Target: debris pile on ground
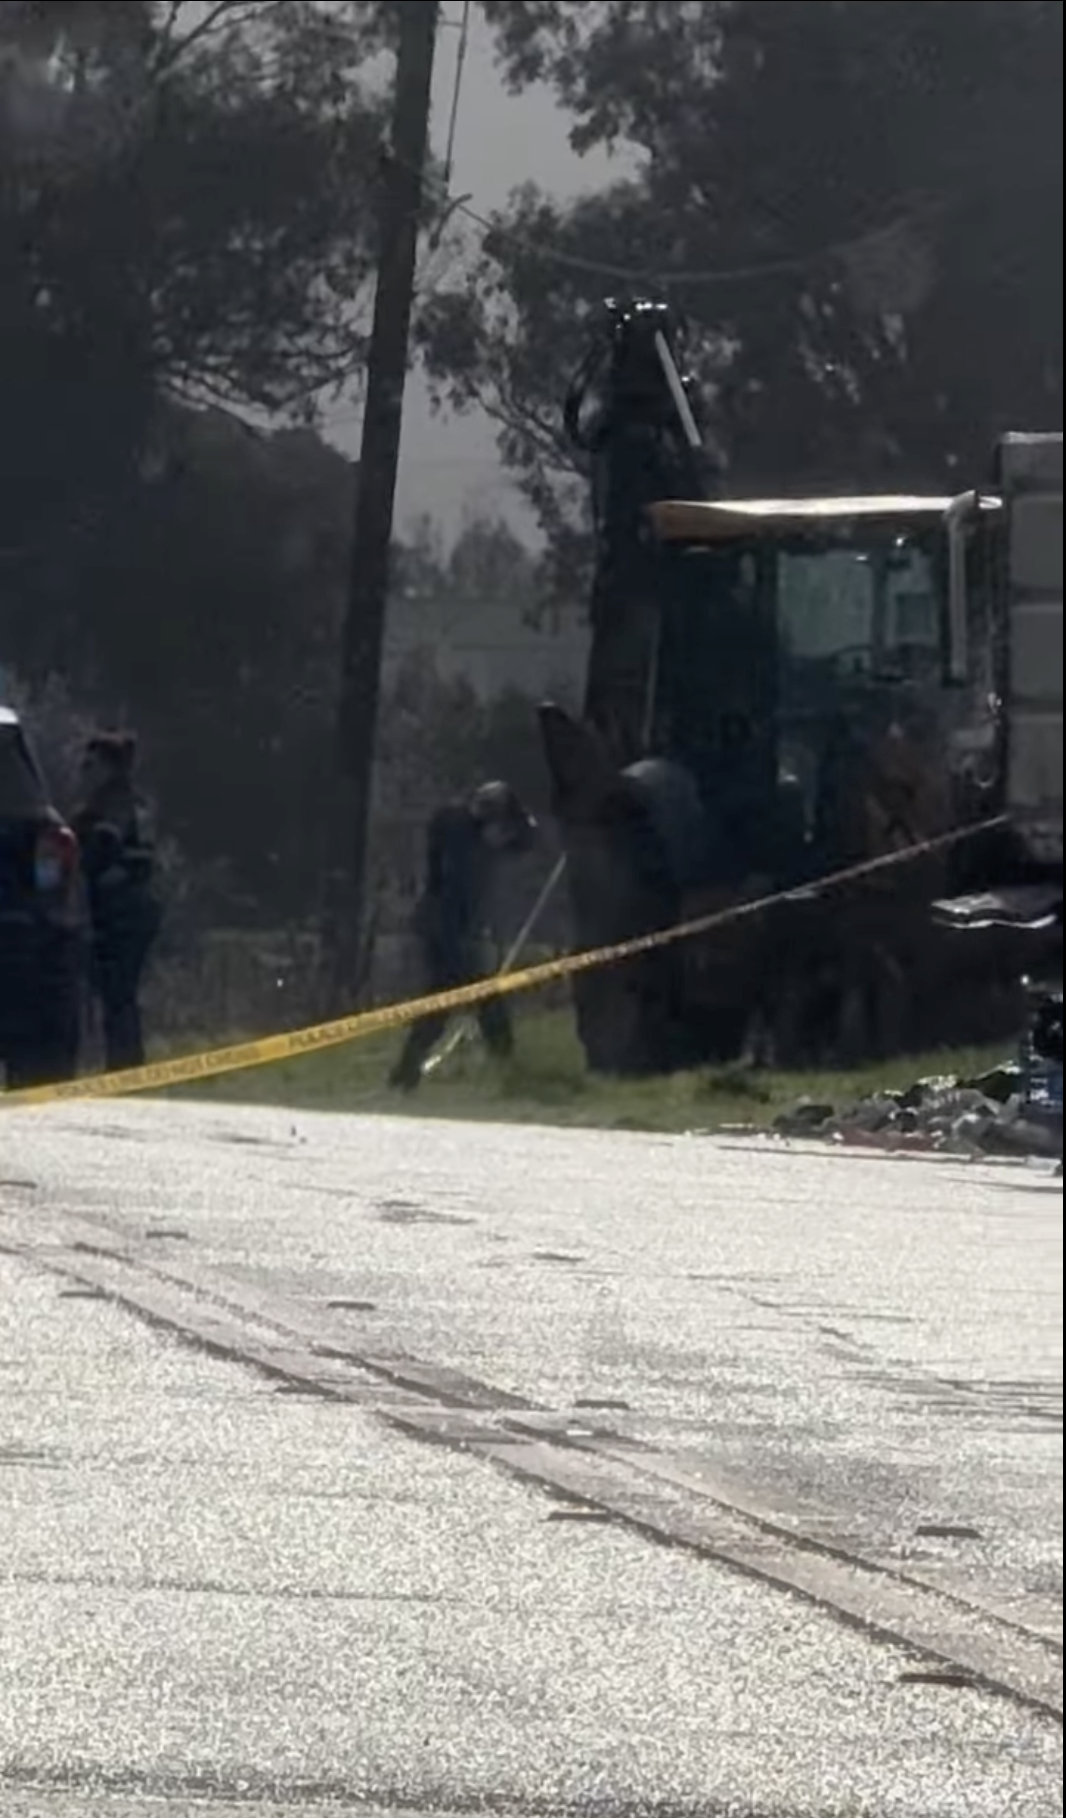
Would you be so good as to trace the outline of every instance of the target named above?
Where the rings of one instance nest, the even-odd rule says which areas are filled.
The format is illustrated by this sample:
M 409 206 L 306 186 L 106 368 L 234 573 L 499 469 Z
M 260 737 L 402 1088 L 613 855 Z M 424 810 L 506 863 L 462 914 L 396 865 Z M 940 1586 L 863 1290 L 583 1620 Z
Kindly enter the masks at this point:
M 970 1080 L 949 1076 L 919 1079 L 904 1090 L 880 1092 L 845 1108 L 804 1099 L 775 1120 L 774 1130 L 781 1137 L 815 1137 L 850 1144 L 951 1153 L 1060 1158 L 1063 1153 L 1061 1071 L 1056 1082 L 1028 1079 L 1018 1063 L 1006 1063 Z

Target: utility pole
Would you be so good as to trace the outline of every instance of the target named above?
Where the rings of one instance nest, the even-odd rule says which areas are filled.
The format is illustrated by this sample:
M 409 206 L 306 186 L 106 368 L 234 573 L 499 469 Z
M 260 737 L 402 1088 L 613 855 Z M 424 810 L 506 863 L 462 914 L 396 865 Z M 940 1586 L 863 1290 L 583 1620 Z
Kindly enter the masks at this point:
M 338 717 L 340 853 L 332 935 L 335 991 L 341 1008 L 352 1008 L 358 984 L 368 880 L 368 842 L 374 758 L 390 569 L 390 554 L 419 228 L 421 222 L 438 8 L 437 0 L 406 0 L 398 9 L 399 34 L 391 142 L 383 170 L 378 225 L 378 266 L 342 650 L 342 670 Z

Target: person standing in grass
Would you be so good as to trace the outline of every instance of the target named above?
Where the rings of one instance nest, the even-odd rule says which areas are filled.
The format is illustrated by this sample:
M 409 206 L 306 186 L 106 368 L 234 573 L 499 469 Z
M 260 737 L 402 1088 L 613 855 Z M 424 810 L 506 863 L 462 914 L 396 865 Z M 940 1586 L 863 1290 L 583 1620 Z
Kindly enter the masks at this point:
M 106 1070 L 123 1071 L 144 1065 L 145 1056 L 140 1003 L 141 979 L 159 928 L 160 912 L 154 885 L 154 847 L 147 811 L 135 788 L 136 741 L 131 734 L 101 732 L 88 741 L 82 764 L 83 806 L 73 820 L 88 892 L 92 942 L 91 980 L 101 1007 Z
M 481 784 L 466 801 L 438 809 L 428 826 L 426 874 L 414 921 L 423 963 L 426 994 L 452 989 L 485 975 L 484 940 L 492 885 L 499 864 L 529 851 L 536 836 L 536 825 L 509 784 L 496 780 Z M 427 1059 L 446 1029 L 448 1013 L 433 1013 L 412 1024 L 389 1083 L 407 1093 L 418 1088 Z M 507 1000 L 497 996 L 478 1005 L 477 1018 L 486 1045 L 495 1056 L 506 1059 L 514 1050 L 513 1029 Z

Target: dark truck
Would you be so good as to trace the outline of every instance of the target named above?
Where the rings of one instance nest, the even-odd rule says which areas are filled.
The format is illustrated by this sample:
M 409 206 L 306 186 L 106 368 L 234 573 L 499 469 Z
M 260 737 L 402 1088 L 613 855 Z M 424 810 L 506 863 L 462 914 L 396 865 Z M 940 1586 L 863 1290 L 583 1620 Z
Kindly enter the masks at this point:
M 9 1090 L 70 1078 L 77 1072 L 85 912 L 77 840 L 52 803 L 44 777 L 20 720 L 12 710 L 0 706 L 0 1060 Z
M 546 704 L 541 722 L 580 948 L 615 941 L 773 891 L 793 890 L 876 855 L 909 851 L 957 826 L 985 822 L 1009 803 L 1037 728 L 1018 719 L 1018 574 L 1032 554 L 1034 519 L 1017 501 L 1018 448 L 1057 439 L 1008 438 L 987 493 L 731 500 L 713 496 L 691 389 L 679 372 L 672 319 L 662 306 L 610 307 L 601 364 L 586 370 L 568 401 L 567 424 L 591 463 L 598 547 L 585 708 L 580 720 Z M 780 1064 L 842 1061 L 1014 1033 L 1023 1011 L 1018 927 L 987 921 L 963 943 L 930 905 L 978 893 L 988 879 L 1026 874 L 1018 828 L 987 834 L 843 890 L 812 892 L 769 913 L 574 981 L 579 1029 L 590 1065 L 605 1072 L 644 1072 L 737 1057 L 753 1039 Z M 1061 577 L 1057 666 L 1061 699 Z M 1057 792 L 1061 803 L 1061 704 Z

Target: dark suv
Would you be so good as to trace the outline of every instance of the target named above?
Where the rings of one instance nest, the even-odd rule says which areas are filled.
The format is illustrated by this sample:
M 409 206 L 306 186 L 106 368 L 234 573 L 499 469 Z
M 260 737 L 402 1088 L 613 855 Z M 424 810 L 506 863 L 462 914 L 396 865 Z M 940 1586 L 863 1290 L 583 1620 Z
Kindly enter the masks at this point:
M 80 1024 L 81 967 L 85 924 L 85 903 L 77 840 L 51 802 L 45 780 L 17 714 L 0 705 L 0 1059 L 9 1089 L 71 1078 L 77 1070 Z

